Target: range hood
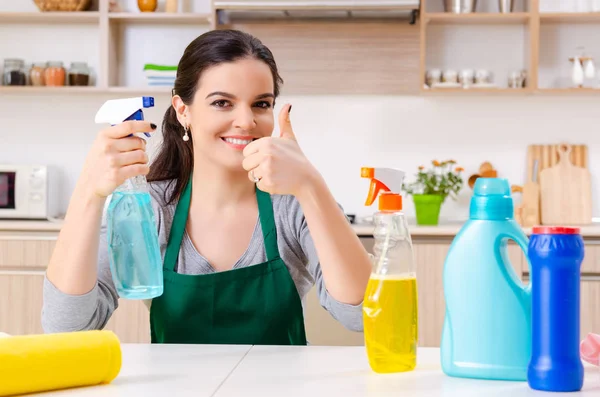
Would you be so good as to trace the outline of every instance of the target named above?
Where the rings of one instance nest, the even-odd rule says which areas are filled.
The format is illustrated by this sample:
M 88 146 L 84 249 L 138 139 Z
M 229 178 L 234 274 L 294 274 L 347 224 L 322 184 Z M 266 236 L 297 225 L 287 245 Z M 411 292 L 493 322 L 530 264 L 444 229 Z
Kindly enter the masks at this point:
M 332 19 L 339 18 L 345 19 L 382 18 L 394 18 L 409 17 L 413 24 L 420 6 L 420 0 L 213 0 L 213 5 L 218 14 L 220 23 L 230 23 L 236 20 L 311 19 L 318 19 L 327 18 Z

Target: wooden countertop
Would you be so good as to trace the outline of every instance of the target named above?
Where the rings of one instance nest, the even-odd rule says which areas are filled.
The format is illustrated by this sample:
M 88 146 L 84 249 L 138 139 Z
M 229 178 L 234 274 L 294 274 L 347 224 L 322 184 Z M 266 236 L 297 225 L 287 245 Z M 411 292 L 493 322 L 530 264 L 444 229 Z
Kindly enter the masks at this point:
M 5 234 L 8 232 L 59 232 L 63 222 L 55 221 L 0 221 L 0 233 Z M 451 237 L 456 235 L 464 224 L 457 221 L 455 222 L 442 223 L 437 226 L 420 226 L 409 223 L 409 228 L 412 236 L 419 237 Z M 583 237 L 600 238 L 600 223 L 595 223 L 592 225 L 581 227 L 581 233 Z M 353 224 L 352 226 L 356 233 L 361 237 L 368 237 L 372 236 L 373 226 L 368 224 Z M 523 228 L 526 234 L 531 234 L 533 228 Z

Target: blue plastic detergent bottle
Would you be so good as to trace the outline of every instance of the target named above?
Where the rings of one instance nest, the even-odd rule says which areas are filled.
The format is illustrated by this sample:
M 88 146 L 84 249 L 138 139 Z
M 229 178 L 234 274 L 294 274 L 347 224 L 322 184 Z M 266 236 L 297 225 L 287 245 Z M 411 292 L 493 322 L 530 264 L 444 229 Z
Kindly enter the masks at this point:
M 532 355 L 528 370 L 528 384 L 532 389 L 556 392 L 570 392 L 582 390 L 584 377 L 584 371 L 580 355 L 580 274 L 581 264 L 584 257 L 584 242 L 578 228 L 564 227 L 546 227 L 534 227 L 529 246 L 529 258 L 531 266 L 532 290 Z
M 463 226 L 451 244 L 443 269 L 443 284 L 446 307 L 441 346 L 441 362 L 444 373 L 450 376 L 482 379 L 526 381 L 531 351 L 531 291 L 519 279 L 508 258 L 507 241 L 512 238 L 526 254 L 528 246 L 528 239 L 513 217 L 513 202 L 508 180 L 496 178 L 479 178 L 476 182 L 470 204 L 470 218 Z
M 113 192 L 109 200 L 106 216 L 109 257 L 113 282 L 120 297 L 127 299 L 149 299 L 162 295 L 163 291 L 163 284 L 162 263 L 156 223 L 145 176 L 138 176 L 127 180 Z M 144 120 L 143 108 L 154 107 L 154 97 L 137 97 L 123 99 L 109 100 L 101 107 L 96 116 L 95 123 L 109 123 L 113 125 L 129 120 Z

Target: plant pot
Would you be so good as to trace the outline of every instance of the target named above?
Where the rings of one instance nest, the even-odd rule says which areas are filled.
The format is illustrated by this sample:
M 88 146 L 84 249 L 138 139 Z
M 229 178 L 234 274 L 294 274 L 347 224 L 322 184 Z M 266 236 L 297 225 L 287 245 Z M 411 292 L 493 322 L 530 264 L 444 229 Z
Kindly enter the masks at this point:
M 418 225 L 436 225 L 438 224 L 441 207 L 444 197 L 439 195 L 416 194 L 418 195 L 413 195 L 413 200 L 415 207 L 417 222 Z

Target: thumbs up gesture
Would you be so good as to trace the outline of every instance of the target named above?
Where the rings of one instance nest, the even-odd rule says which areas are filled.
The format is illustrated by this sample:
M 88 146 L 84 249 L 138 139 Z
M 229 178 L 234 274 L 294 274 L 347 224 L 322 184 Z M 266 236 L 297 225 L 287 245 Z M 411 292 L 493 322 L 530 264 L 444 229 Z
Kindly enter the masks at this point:
M 286 194 L 297 195 L 304 184 L 312 180 L 312 176 L 316 174 L 316 170 L 301 151 L 292 128 L 290 118 L 291 105 L 284 106 L 279 115 L 280 136 L 259 139 L 246 146 L 243 152 L 244 158 L 242 165 L 247 172 L 249 179 L 257 184 L 258 188 L 270 194 Z

